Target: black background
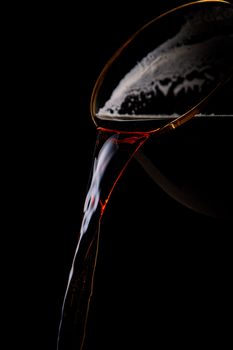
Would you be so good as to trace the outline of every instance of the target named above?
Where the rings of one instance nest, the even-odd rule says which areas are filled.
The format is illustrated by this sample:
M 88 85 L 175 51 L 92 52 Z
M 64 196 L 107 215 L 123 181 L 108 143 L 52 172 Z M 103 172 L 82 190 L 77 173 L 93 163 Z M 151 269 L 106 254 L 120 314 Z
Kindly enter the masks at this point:
M 20 278 L 11 300 L 21 309 L 14 314 L 13 322 L 19 330 L 19 339 L 25 347 L 55 350 L 57 332 L 62 300 L 81 221 L 82 209 L 86 192 L 95 141 L 96 131 L 89 112 L 89 102 L 93 86 L 103 66 L 119 46 L 137 29 L 148 20 L 183 1 L 155 1 L 151 4 L 144 1 L 143 5 L 129 4 L 127 9 L 120 3 L 72 5 L 65 4 L 30 9 L 30 18 L 23 25 L 24 36 L 19 45 L 23 66 L 20 76 L 27 85 L 18 104 L 21 117 L 20 126 L 23 130 L 20 149 L 16 147 L 17 158 L 14 168 L 17 175 L 14 206 L 19 209 L 15 218 L 18 235 L 14 242 L 15 256 L 19 256 L 10 274 Z M 228 296 L 231 263 L 229 240 L 232 231 L 229 225 L 195 213 L 177 203 L 156 187 L 136 162 L 132 162 L 113 193 L 104 217 L 96 281 L 96 293 L 93 298 L 88 349 L 112 349 L 133 348 L 137 345 L 143 349 L 152 348 L 159 342 L 174 344 L 198 344 L 201 336 L 205 334 L 205 341 L 221 339 L 228 326 L 224 319 L 230 308 Z

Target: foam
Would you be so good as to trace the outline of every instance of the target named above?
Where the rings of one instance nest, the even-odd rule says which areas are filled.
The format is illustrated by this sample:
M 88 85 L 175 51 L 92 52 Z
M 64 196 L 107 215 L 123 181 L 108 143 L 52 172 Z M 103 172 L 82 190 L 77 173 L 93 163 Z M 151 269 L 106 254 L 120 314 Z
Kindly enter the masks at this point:
M 213 82 L 216 78 L 212 71 L 213 65 L 221 67 L 225 64 L 225 56 L 223 60 L 223 54 L 216 55 L 214 63 L 212 53 L 215 47 L 228 49 L 229 61 L 233 61 L 233 35 L 229 36 L 227 47 L 224 34 L 218 33 L 213 33 L 216 19 L 220 22 L 224 21 L 224 27 L 228 22 L 232 26 L 233 11 L 230 11 L 228 7 L 225 11 L 201 11 L 193 16 L 188 16 L 180 30 L 176 35 L 149 53 L 128 72 L 119 83 L 113 92 L 110 98 L 98 111 L 97 118 L 106 119 L 148 118 L 148 115 L 143 116 L 137 109 L 137 103 L 147 103 L 159 93 L 166 97 L 169 93 L 175 97 L 182 92 L 186 94 L 195 90 L 201 93 L 204 84 Z M 122 113 L 122 107 L 127 98 L 129 108 L 135 103 L 135 107 L 128 113 Z M 203 22 L 205 26 L 205 38 L 200 37 L 200 25 L 203 29 Z M 155 113 L 153 117 L 159 117 Z

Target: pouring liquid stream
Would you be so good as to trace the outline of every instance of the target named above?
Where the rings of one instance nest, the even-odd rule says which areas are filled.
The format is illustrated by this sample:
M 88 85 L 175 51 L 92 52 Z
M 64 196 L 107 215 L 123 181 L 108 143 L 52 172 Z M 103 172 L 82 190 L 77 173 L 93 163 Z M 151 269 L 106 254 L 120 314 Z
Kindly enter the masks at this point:
M 121 133 L 101 128 L 99 128 L 94 153 L 92 171 L 89 188 L 85 199 L 82 222 L 74 256 L 68 279 L 67 285 L 63 302 L 57 342 L 57 350 L 70 349 L 82 349 L 84 344 L 90 302 L 93 291 L 94 277 L 97 259 L 101 219 L 103 215 L 110 196 L 114 188 L 135 152 L 140 148 L 149 137 L 149 133 L 136 132 L 134 133 L 127 132 Z

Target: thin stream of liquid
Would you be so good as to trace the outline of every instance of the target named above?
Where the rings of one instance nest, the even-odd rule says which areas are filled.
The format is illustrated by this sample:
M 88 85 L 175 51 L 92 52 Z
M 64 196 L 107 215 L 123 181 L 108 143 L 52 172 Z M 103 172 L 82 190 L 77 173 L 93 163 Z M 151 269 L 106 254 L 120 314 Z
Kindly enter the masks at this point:
M 150 134 L 142 133 L 118 133 L 100 128 L 98 132 L 94 157 L 92 173 L 89 189 L 86 196 L 84 207 L 83 218 L 76 248 L 74 255 L 63 302 L 57 342 L 57 350 L 78 349 L 82 350 L 85 339 L 85 330 L 87 325 L 87 321 L 90 302 L 93 291 L 94 276 L 97 259 L 101 219 L 113 189 L 120 178 L 129 161 L 137 150 L 148 138 Z

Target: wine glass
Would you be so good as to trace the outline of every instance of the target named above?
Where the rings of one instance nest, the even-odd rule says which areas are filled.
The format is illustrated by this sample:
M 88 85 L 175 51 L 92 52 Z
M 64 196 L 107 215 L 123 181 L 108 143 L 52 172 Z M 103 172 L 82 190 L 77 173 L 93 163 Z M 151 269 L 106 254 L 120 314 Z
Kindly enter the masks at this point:
M 201 120 L 200 116 L 216 112 L 215 106 L 227 92 L 232 91 L 233 33 L 233 12 L 232 5 L 225 1 L 195 1 L 171 10 L 151 21 L 141 28 L 116 52 L 103 69 L 94 87 L 91 99 L 91 116 L 97 128 L 97 138 L 89 187 L 85 201 L 83 219 L 65 293 L 58 335 L 57 349 L 83 349 L 85 345 L 85 331 L 87 326 L 89 309 L 94 288 L 94 276 L 97 260 L 101 220 L 113 189 L 132 158 L 136 158 L 159 185 L 177 199 L 183 198 L 183 194 L 188 193 L 188 198 L 183 199 L 183 204 L 212 215 L 205 201 L 203 210 L 201 197 L 194 201 L 192 191 L 184 189 L 177 191 L 175 185 L 171 186 L 171 180 L 156 170 L 160 167 L 166 173 L 166 164 L 179 158 L 185 163 L 182 157 L 184 149 L 176 153 L 171 141 L 174 134 L 179 140 L 181 135 L 177 131 L 182 130 L 181 136 L 187 134 L 186 125 L 190 126 L 190 134 L 195 136 L 199 129 L 199 121 L 193 128 L 193 120 Z M 184 176 L 184 167 L 175 175 L 182 178 L 197 178 L 192 169 L 201 166 L 198 159 L 194 167 Z M 158 158 L 154 156 L 156 146 L 164 163 L 156 165 Z M 214 209 L 214 215 L 225 213 L 225 205 Z M 214 106 L 212 110 L 208 112 L 209 106 Z M 192 190 L 191 182 L 187 184 Z

